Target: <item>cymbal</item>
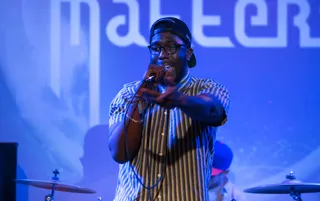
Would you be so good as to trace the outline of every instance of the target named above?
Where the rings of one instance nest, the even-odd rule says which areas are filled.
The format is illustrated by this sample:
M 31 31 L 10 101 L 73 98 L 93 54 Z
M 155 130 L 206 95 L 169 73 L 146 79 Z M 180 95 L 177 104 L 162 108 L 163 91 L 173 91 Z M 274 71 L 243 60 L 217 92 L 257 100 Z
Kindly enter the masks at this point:
M 33 180 L 22 179 L 18 180 L 15 180 L 16 183 L 28 185 L 36 187 L 45 189 L 52 190 L 54 184 L 54 190 L 59 191 L 75 193 L 92 194 L 96 193 L 96 191 L 86 188 L 85 188 L 79 186 L 67 184 L 64 184 L 54 180 L 49 181 Z
M 290 194 L 291 192 L 302 193 L 311 193 L 320 192 L 320 184 L 318 183 L 303 183 L 297 180 L 285 180 L 285 181 L 279 184 L 274 184 L 259 186 L 251 188 L 246 189 L 243 191 L 249 193 L 268 194 Z

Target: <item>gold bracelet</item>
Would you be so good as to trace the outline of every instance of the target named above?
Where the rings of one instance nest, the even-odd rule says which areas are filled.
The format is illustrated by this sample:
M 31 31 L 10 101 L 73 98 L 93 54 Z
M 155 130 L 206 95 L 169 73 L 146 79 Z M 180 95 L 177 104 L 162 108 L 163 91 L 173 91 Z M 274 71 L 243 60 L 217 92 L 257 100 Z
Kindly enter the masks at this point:
M 126 117 L 132 121 L 136 123 L 142 123 L 143 121 L 144 120 L 139 120 L 139 121 L 130 117 L 127 113 L 126 116 Z

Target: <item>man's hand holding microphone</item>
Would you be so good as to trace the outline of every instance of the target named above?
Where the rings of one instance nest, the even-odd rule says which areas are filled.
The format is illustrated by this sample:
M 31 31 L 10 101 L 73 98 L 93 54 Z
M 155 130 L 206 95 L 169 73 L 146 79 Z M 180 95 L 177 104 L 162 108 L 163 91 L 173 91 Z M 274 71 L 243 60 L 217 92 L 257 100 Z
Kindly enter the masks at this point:
M 174 67 L 168 66 L 159 66 L 152 63 L 149 67 L 147 72 L 144 78 L 144 82 L 141 86 L 138 92 L 138 96 L 143 98 L 146 102 L 151 103 L 159 104 L 159 105 L 168 109 L 171 109 L 178 106 L 184 95 L 177 91 L 176 82 L 176 76 Z M 163 85 L 167 88 L 163 94 L 155 90 L 159 84 Z

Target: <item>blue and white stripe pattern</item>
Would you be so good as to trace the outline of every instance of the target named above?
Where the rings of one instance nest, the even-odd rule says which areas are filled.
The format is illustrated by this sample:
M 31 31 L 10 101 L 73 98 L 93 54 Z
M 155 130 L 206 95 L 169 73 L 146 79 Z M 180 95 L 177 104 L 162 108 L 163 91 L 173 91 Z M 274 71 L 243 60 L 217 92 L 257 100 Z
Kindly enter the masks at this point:
M 167 110 L 155 104 L 147 108 L 144 120 L 144 126 L 141 144 L 138 154 L 132 161 L 120 165 L 116 194 L 114 201 L 131 201 L 135 200 L 144 201 L 154 200 L 175 201 L 204 201 L 209 200 L 208 189 L 208 185 L 211 173 L 212 162 L 214 151 L 213 145 L 215 140 L 217 127 L 209 126 L 198 121 L 194 121 L 178 108 Z M 229 93 L 225 87 L 211 79 L 207 79 L 192 77 L 188 74 L 181 82 L 178 86 L 179 91 L 191 96 L 198 95 L 204 93 L 210 93 L 219 98 L 227 114 L 229 106 Z M 110 115 L 109 126 L 123 120 L 126 109 L 140 82 L 132 82 L 124 86 L 110 104 Z M 151 186 L 155 184 L 161 179 L 157 186 L 149 191 L 139 183 L 137 176 L 142 181 L 145 186 Z M 159 91 L 164 91 L 159 86 Z

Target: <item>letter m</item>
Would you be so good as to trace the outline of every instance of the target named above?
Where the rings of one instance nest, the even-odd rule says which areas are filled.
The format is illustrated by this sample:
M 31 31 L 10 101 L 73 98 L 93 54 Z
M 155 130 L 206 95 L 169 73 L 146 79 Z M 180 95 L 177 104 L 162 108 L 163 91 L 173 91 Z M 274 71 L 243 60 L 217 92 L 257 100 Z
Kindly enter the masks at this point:
M 62 3 L 70 3 L 70 45 L 75 46 L 80 45 L 80 26 L 81 22 L 80 15 L 80 7 L 81 3 L 87 4 L 90 13 L 89 16 L 89 40 L 89 86 L 89 125 L 92 126 L 99 123 L 100 99 L 100 54 L 100 10 L 98 2 L 95 0 L 51 0 L 50 17 L 50 85 L 55 94 L 60 97 L 61 86 L 60 82 L 61 70 L 60 66 L 61 46 L 61 11 Z

